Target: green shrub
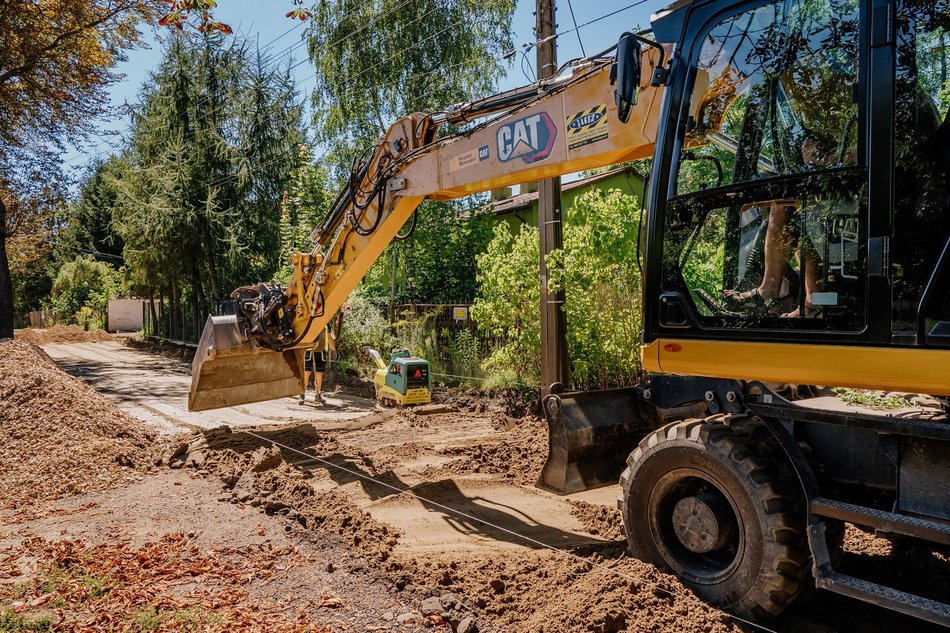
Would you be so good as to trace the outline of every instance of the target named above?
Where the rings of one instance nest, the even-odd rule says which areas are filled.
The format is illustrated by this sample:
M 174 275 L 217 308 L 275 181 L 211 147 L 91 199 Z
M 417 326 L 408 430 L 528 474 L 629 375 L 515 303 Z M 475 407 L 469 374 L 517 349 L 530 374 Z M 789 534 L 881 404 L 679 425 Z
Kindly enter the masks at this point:
M 337 356 L 343 368 L 354 368 L 365 373 L 376 366 L 370 364 L 363 351 L 364 347 L 370 347 L 378 350 L 385 360 L 388 360 L 388 354 L 396 345 L 396 340 L 391 331 L 391 326 L 384 307 L 370 300 L 361 294 L 355 293 L 349 299 L 343 318 L 340 337 L 337 342 Z
M 53 306 L 62 321 L 68 323 L 78 323 L 86 329 L 104 328 L 107 315 L 109 299 L 121 293 L 122 273 L 103 262 L 94 260 L 91 256 L 83 256 L 63 265 L 58 272 L 54 281 L 51 294 Z
M 540 320 L 539 311 L 540 293 L 538 281 L 540 261 L 537 229 L 523 225 L 517 235 L 513 235 L 507 223 L 501 222 L 495 227 L 494 236 L 485 252 L 477 257 L 479 293 L 470 313 L 481 331 L 489 336 L 497 337 L 504 342 L 493 351 L 482 367 L 486 375 L 496 378 L 503 375 L 513 377 L 513 383 L 537 384 L 540 379 Z
M 635 259 L 639 210 L 636 199 L 614 189 L 607 193 L 594 189 L 580 196 L 566 215 L 563 250 L 549 254 L 550 289 L 565 288 L 569 348 L 573 387 L 588 389 L 631 384 L 637 380 L 640 369 L 639 352 L 642 317 L 639 270 Z M 484 368 L 493 388 L 515 383 L 536 384 L 540 380 L 539 250 L 537 230 L 523 225 L 518 235 L 513 236 L 506 223 L 500 223 L 486 252 L 478 258 L 480 293 L 471 313 L 481 331 L 502 341 L 485 362 Z

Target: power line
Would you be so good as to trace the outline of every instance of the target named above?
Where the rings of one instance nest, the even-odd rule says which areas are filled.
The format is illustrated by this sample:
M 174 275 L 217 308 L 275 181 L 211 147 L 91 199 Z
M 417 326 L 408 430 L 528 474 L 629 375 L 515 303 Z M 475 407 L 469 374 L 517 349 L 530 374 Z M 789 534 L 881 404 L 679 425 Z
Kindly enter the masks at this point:
M 577 35 L 577 37 L 581 50 L 583 56 L 586 57 L 586 52 L 584 46 L 578 27 L 575 15 L 573 9 L 571 0 L 568 0 L 568 5 L 571 16 Z
M 646 2 L 646 0 L 640 0 L 622 8 L 588 21 L 572 29 L 549 36 L 552 38 L 575 31 Z M 415 48 L 451 28 L 460 24 L 464 19 L 459 19 L 436 33 L 414 44 L 406 49 Z M 370 25 L 377 19 L 407 4 L 412 0 L 405 0 L 401 4 L 376 17 L 365 25 L 351 32 L 351 36 Z M 240 174 L 228 174 L 210 182 L 209 187 L 217 186 L 231 180 L 239 178 Z M 428 91 L 416 97 L 423 98 L 434 94 L 451 83 L 451 78 L 433 87 Z M 289 156 L 284 154 L 279 155 L 275 158 L 258 165 L 257 168 L 261 168 L 287 158 L 292 158 L 293 152 Z M 385 62 L 389 61 L 393 58 L 388 56 L 373 66 L 358 73 L 354 80 Z M 439 75 L 444 74 L 444 69 L 439 69 L 425 73 L 418 73 L 411 77 Z M 532 43 L 526 43 L 521 47 L 527 50 L 544 42 L 540 40 Z M 320 73 L 316 73 L 296 83 L 295 87 L 307 82 L 316 77 Z M 511 50 L 493 60 L 501 61 L 510 56 Z M 105 152 L 84 163 L 78 167 L 88 164 L 99 157 L 110 153 Z M 332 45 L 342 42 L 350 36 L 344 36 L 335 41 Z M 455 66 L 461 66 L 469 60 L 464 60 Z M 325 157 L 329 152 L 325 151 L 318 159 Z
M 415 0 L 402 0 L 404 1 L 380 14 L 372 17 L 369 21 L 348 34 L 341 37 L 331 43 L 326 44 L 314 53 L 326 51 L 330 46 L 334 46 L 354 36 L 377 21 L 399 9 L 404 7 Z M 307 42 L 302 41 L 284 49 L 277 54 L 265 60 L 272 70 L 278 61 Z M 73 169 L 79 169 L 84 167 L 104 156 L 111 154 L 111 151 L 104 151 L 74 166 Z M 273 40 L 269 44 L 277 41 L 303 24 L 305 24 L 301 22 Z M 131 130 L 133 124 L 129 123 L 120 134 Z M 292 70 L 308 60 L 304 60 L 288 68 Z M 83 158 L 77 157 L 65 162 L 70 166 L 75 160 Z M 298 85 L 312 78 L 312 76 L 306 80 L 296 83 Z M 101 146 L 105 143 L 98 143 L 94 148 Z M 219 107 L 216 111 L 220 111 Z

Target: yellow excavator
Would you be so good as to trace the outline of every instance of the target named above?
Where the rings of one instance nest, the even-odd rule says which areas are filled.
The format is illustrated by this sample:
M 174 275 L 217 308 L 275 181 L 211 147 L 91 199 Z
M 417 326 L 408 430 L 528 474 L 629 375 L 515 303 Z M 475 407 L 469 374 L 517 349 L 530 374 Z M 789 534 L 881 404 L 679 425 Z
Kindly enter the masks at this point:
M 398 120 L 356 166 L 348 183 L 312 234 L 313 249 L 293 255 L 294 274 L 289 287 L 262 285 L 237 289 L 238 315 L 208 318 L 195 360 L 189 406 L 199 411 L 301 393 L 301 355 L 425 199 L 453 199 L 498 187 L 650 157 L 653 169 L 640 228 L 643 277 L 643 380 L 633 387 L 595 392 L 552 391 L 542 402 L 549 427 L 549 454 L 538 485 L 563 494 L 620 483 L 620 509 L 632 552 L 676 574 L 702 598 L 748 618 L 765 619 L 779 613 L 809 584 L 947 626 L 950 609 L 937 595 L 915 595 L 880 578 L 856 578 L 839 570 L 845 521 L 893 538 L 950 546 L 950 429 L 946 396 L 950 395 L 950 82 L 950 5 L 947 0 L 783 0 L 779 1 L 681 0 L 653 17 L 651 32 L 624 33 L 612 49 L 567 64 L 549 80 L 431 113 L 415 113 Z M 886 411 L 863 405 L 860 395 L 844 401 L 830 387 L 901 392 L 906 406 Z M 468 125 L 461 133 L 439 137 L 441 124 Z

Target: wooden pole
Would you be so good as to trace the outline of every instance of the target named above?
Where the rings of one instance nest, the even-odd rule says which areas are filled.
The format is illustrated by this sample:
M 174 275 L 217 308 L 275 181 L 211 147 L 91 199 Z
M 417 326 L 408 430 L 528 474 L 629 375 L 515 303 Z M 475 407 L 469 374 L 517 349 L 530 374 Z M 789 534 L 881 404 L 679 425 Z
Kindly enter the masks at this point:
M 539 229 L 541 262 L 540 266 L 541 326 L 541 396 L 559 391 L 569 385 L 569 369 L 566 333 L 566 316 L 564 312 L 565 295 L 563 290 L 548 292 L 548 268 L 546 262 L 547 253 L 563 248 L 560 177 L 539 181 Z M 539 80 L 553 76 L 557 68 L 556 53 L 556 41 L 555 0 L 537 0 L 536 9 L 537 57 L 537 75 Z

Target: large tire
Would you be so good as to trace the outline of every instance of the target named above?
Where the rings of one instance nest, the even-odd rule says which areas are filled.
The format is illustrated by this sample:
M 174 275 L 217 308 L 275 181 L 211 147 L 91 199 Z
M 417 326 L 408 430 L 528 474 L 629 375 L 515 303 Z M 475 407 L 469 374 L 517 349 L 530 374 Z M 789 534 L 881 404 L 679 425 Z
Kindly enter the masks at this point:
M 764 455 L 762 443 L 740 428 L 732 430 L 721 420 L 688 420 L 670 424 L 645 437 L 628 458 L 628 468 L 622 473 L 620 507 L 629 544 L 637 557 L 674 573 L 702 599 L 745 618 L 766 619 L 778 614 L 796 597 L 808 575 L 803 509 L 780 461 Z

